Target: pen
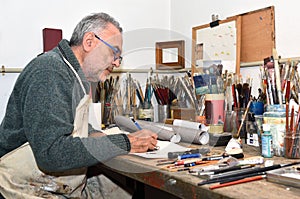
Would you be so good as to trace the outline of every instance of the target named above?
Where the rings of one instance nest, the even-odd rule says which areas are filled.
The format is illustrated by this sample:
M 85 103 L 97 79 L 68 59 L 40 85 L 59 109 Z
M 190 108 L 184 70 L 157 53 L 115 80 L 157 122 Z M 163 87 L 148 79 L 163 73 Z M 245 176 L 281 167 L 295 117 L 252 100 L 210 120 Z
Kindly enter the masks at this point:
M 142 130 L 141 126 L 137 123 L 133 117 L 130 117 L 133 122 L 138 129 L 141 130 Z
M 196 153 L 194 154 L 186 154 L 180 155 L 178 156 L 178 160 L 186 159 L 191 158 L 200 158 L 201 156 L 201 154 L 200 153 Z

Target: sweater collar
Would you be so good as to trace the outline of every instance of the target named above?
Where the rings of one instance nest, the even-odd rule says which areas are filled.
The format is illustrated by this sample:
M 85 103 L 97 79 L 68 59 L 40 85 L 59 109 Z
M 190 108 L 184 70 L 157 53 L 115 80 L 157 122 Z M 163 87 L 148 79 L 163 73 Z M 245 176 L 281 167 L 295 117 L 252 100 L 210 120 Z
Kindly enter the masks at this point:
M 71 47 L 69 45 L 69 41 L 68 41 L 65 39 L 64 39 L 59 42 L 58 47 L 65 58 L 69 61 L 76 71 L 78 71 L 80 69 L 80 65 L 76 57 L 71 49 Z

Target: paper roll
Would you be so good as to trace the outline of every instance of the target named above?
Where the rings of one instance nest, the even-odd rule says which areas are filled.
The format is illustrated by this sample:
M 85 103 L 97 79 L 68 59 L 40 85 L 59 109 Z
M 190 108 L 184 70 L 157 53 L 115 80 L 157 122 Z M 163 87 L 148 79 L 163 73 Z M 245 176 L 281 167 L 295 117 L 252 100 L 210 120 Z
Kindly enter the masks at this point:
M 180 134 L 176 134 L 172 127 L 167 127 L 163 124 L 156 123 L 144 121 L 142 120 L 136 120 L 136 122 L 140 125 L 142 129 L 147 129 L 157 133 L 158 137 L 158 139 L 163 140 L 164 140 L 176 143 L 180 142 L 181 138 Z M 116 116 L 115 119 L 115 121 L 119 128 L 125 131 L 127 131 L 131 133 L 139 130 L 129 117 L 121 116 Z
M 178 119 L 174 119 L 173 124 L 174 126 L 178 126 L 185 127 L 198 130 L 201 129 L 201 123 L 194 122 L 183 120 Z
M 156 132 L 155 130 L 161 130 L 159 131 L 163 130 L 161 129 L 168 130 L 172 129 L 174 134 L 175 134 L 178 136 L 180 136 L 180 141 L 182 142 L 200 144 L 204 145 L 207 144 L 209 141 L 209 134 L 207 131 L 194 129 L 180 126 L 176 126 L 162 123 L 156 123 L 143 121 L 139 121 L 140 124 L 146 124 L 148 125 L 144 127 L 147 128 Z M 164 133 L 160 136 L 166 136 Z M 174 136 L 173 139 L 175 139 Z
M 189 128 L 184 127 L 180 126 L 173 126 L 174 131 L 181 136 L 181 141 L 183 142 L 199 144 L 205 145 L 206 144 L 209 142 L 209 135 L 207 131 L 200 130 Z
M 174 119 L 173 124 L 173 126 L 176 126 L 175 129 L 180 134 L 182 138 L 182 141 L 186 142 L 190 142 L 203 145 L 208 143 L 209 141 L 209 135 L 207 131 L 208 129 L 205 125 L 201 124 L 201 123 L 183 120 L 178 119 Z

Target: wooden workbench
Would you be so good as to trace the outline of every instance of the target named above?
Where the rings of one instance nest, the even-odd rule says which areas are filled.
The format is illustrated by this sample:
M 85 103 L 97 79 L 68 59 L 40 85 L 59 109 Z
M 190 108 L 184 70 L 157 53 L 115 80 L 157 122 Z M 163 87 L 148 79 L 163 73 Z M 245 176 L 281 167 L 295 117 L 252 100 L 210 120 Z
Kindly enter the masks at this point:
M 199 177 L 192 175 L 187 171 L 177 172 L 171 172 L 156 166 L 157 162 L 157 159 L 147 159 L 131 155 L 127 155 L 123 156 L 119 156 L 104 164 L 98 165 L 96 167 L 97 171 L 102 173 L 114 179 L 119 185 L 136 190 L 134 198 L 186 198 L 257 198 L 270 198 L 274 199 L 279 198 L 300 198 L 300 189 L 277 184 L 269 182 L 265 179 L 257 181 L 211 190 L 209 189 L 209 185 L 198 186 L 197 183 L 201 181 Z M 245 157 L 255 156 L 260 154 L 259 149 L 244 144 L 243 148 Z M 286 159 L 282 157 L 274 157 L 269 160 L 274 160 L 274 164 L 290 163 L 296 160 Z M 224 147 L 213 147 L 211 151 L 220 151 L 224 150 Z

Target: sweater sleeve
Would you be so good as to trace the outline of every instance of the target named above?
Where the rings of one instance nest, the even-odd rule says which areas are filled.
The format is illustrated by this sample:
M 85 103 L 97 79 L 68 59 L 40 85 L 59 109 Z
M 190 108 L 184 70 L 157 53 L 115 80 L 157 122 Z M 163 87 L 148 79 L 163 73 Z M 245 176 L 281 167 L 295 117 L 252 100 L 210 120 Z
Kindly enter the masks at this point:
M 23 97 L 21 101 L 22 107 L 24 127 L 24 131 L 28 141 L 33 151 L 38 166 L 44 170 L 51 172 L 56 172 L 90 166 L 107 160 L 118 155 L 127 154 L 130 149 L 130 142 L 126 135 L 118 135 L 98 137 L 79 138 L 70 136 L 73 130 L 73 125 L 76 106 L 78 101 L 74 95 L 74 88 L 76 91 L 76 79 L 70 77 L 70 74 L 63 69 L 62 71 L 54 71 L 49 69 L 34 72 L 33 76 L 28 76 L 21 89 Z

